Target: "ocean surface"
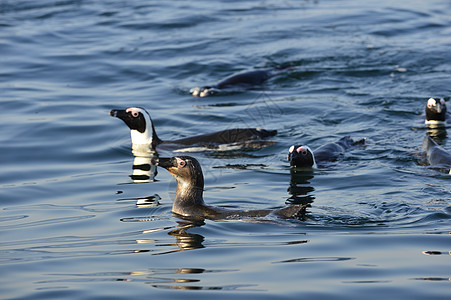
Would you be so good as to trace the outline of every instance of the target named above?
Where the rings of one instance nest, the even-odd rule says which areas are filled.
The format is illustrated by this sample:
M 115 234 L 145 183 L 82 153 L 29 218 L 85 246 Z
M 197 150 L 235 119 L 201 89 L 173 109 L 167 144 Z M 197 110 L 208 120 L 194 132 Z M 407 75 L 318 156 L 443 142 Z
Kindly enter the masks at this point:
M 449 299 L 451 292 L 451 176 L 423 164 L 420 148 L 425 134 L 435 135 L 444 148 L 451 151 L 446 129 L 434 133 L 424 125 L 424 108 L 428 98 L 451 96 L 451 2 L 446 0 L 418 1 L 293 1 L 224 1 L 0 0 L 0 249 L 0 299 L 334 299 Z M 149 110 L 160 138 L 169 140 L 236 127 L 255 127 L 278 130 L 273 145 L 259 149 L 189 153 L 201 162 L 205 177 L 205 201 L 211 205 L 240 209 L 280 208 L 293 203 L 311 203 L 306 216 L 298 220 L 259 219 L 189 222 L 171 214 L 176 185 L 172 176 L 160 167 L 154 181 L 135 180 L 129 130 L 121 120 L 109 116 L 109 110 L 140 106 Z M 348 135 L 355 139 L 366 138 L 366 146 L 354 148 L 335 162 L 311 172 L 292 172 L 287 161 L 288 148 L 297 142 L 315 148 Z M 262 85 L 203 98 L 190 96 L 190 88 L 210 84 L 238 72 L 289 66 Z M 174 156 L 170 151 L 160 155 Z

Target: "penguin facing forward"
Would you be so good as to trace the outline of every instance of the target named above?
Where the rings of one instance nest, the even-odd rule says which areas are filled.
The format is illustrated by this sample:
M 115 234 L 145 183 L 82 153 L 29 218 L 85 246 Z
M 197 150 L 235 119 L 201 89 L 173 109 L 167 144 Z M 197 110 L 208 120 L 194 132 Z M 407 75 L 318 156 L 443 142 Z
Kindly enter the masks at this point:
M 298 144 L 292 145 L 289 149 L 288 157 L 287 158 L 290 163 L 290 167 L 301 168 L 317 168 L 319 163 L 320 165 L 337 160 L 341 156 L 349 149 L 358 145 L 364 146 L 366 139 L 364 138 L 360 140 L 355 141 L 348 136 L 346 136 L 335 142 L 326 144 L 313 151 L 307 146 Z
M 450 123 L 451 118 L 448 113 L 446 103 L 443 98 L 429 98 L 426 104 L 425 111 L 426 115 L 425 124 L 430 127 L 443 127 Z
M 155 151 L 159 145 L 167 145 L 168 148 L 177 149 L 177 150 L 194 146 L 198 149 L 219 150 L 228 148 L 225 147 L 221 148 L 220 145 L 232 145 L 238 147 L 263 147 L 271 144 L 271 142 L 264 142 L 263 139 L 277 135 L 277 130 L 268 130 L 257 128 L 239 128 L 231 129 L 170 141 L 165 141 L 160 139 L 157 134 L 152 120 L 149 114 L 144 108 L 136 107 L 131 107 L 124 110 L 119 110 L 115 109 L 110 111 L 110 115 L 121 119 L 130 129 L 132 144 L 134 148 L 143 147 L 147 147 Z

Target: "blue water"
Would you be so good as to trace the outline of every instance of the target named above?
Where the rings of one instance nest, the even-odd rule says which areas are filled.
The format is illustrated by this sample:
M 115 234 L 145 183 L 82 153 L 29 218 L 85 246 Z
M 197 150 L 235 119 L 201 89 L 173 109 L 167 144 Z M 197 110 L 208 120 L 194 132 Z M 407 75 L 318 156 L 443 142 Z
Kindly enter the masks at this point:
M 171 298 L 218 299 L 237 297 L 268 299 L 332 298 L 337 299 L 450 299 L 451 204 L 450 176 L 423 165 L 418 157 L 426 130 L 423 110 L 428 97 L 448 97 L 451 92 L 451 2 L 443 0 L 425 1 L 152 1 L 114 1 L 0 0 L 0 158 L 0 237 L 1 299 L 92 299 Z M 258 150 L 192 154 L 202 163 L 206 182 L 205 201 L 212 205 L 248 209 L 280 207 L 293 202 L 312 202 L 305 220 L 206 221 L 202 224 L 189 224 L 170 214 L 176 185 L 170 174 L 160 168 L 155 182 L 136 184 L 131 179 L 133 160 L 128 129 L 121 121 L 108 115 L 110 109 L 143 106 L 150 112 L 160 137 L 167 140 L 234 127 L 259 127 L 278 130 L 275 145 Z M 338 161 L 312 173 L 290 175 L 286 154 L 292 143 L 304 143 L 314 148 L 347 135 L 357 138 L 367 137 L 367 146 L 350 151 Z M 240 71 L 274 67 L 284 63 L 291 68 L 254 89 L 204 98 L 194 98 L 188 93 L 191 87 L 209 84 Z M 442 131 L 441 144 L 451 152 L 450 142 Z M 152 201 L 137 205 L 138 198 L 158 199 L 159 205 Z

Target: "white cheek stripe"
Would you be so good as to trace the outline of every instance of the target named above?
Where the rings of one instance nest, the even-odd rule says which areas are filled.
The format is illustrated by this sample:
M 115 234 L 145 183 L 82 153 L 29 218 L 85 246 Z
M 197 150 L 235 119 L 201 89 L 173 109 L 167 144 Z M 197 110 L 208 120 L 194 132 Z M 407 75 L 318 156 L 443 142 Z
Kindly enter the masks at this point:
M 152 122 L 147 112 L 140 108 L 135 107 L 131 107 L 126 109 L 126 112 L 131 112 L 133 115 L 136 114 L 142 113 L 145 119 L 146 123 L 146 129 L 144 133 L 140 133 L 139 131 L 135 130 L 131 130 L 131 136 L 132 144 L 146 144 L 151 145 L 153 140 Z
M 317 165 L 314 153 L 309 146 L 307 146 L 305 145 L 300 147 L 304 148 L 312 154 L 313 161 L 313 165 L 312 168 L 316 169 L 317 167 Z
M 435 99 L 433 98 L 429 98 L 427 102 L 427 106 L 430 108 L 431 107 L 436 106 L 437 103 Z
M 313 163 L 314 161 L 312 168 L 317 169 L 318 168 L 317 165 L 315 157 L 312 151 Z
M 308 151 L 312 154 L 313 161 L 313 165 L 312 168 L 316 169 L 317 167 L 317 165 L 315 157 L 313 152 L 310 148 L 309 146 L 303 145 L 299 147 L 295 150 L 299 153 L 300 149 L 304 149 Z M 295 149 L 293 144 L 289 149 L 289 153 L 291 154 Z M 289 157 L 288 158 L 289 160 Z

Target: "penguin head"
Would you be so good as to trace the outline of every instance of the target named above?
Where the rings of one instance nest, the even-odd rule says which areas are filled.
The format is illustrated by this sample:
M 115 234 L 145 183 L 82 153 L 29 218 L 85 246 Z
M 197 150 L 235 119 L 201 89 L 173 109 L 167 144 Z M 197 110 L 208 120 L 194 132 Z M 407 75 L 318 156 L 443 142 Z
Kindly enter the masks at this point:
M 204 180 L 201 166 L 199 162 L 194 158 L 189 156 L 179 156 L 175 157 L 167 158 L 161 157 L 155 160 L 156 164 L 168 170 L 171 175 L 177 180 L 178 188 L 185 189 L 199 188 L 203 189 L 204 185 Z
M 116 117 L 120 119 L 130 128 L 132 144 L 136 145 L 139 144 L 146 144 L 151 145 L 154 149 L 156 145 L 160 141 L 156 133 L 151 117 L 145 109 L 138 107 L 131 107 L 124 110 L 111 110 L 110 113 L 111 116 Z
M 300 168 L 315 168 L 317 167 L 313 151 L 307 146 L 305 145 L 292 145 L 289 149 L 288 157 L 288 161 L 290 161 L 290 166 Z
M 218 89 L 215 88 L 210 86 L 204 86 L 202 87 L 197 87 L 190 89 L 190 93 L 195 97 L 204 97 L 212 95 L 218 92 Z
M 433 98 L 429 98 L 425 109 L 426 115 L 426 123 L 433 123 L 434 121 L 439 122 L 445 122 L 446 120 L 446 116 L 447 110 L 445 101 L 443 98 L 439 99 Z

